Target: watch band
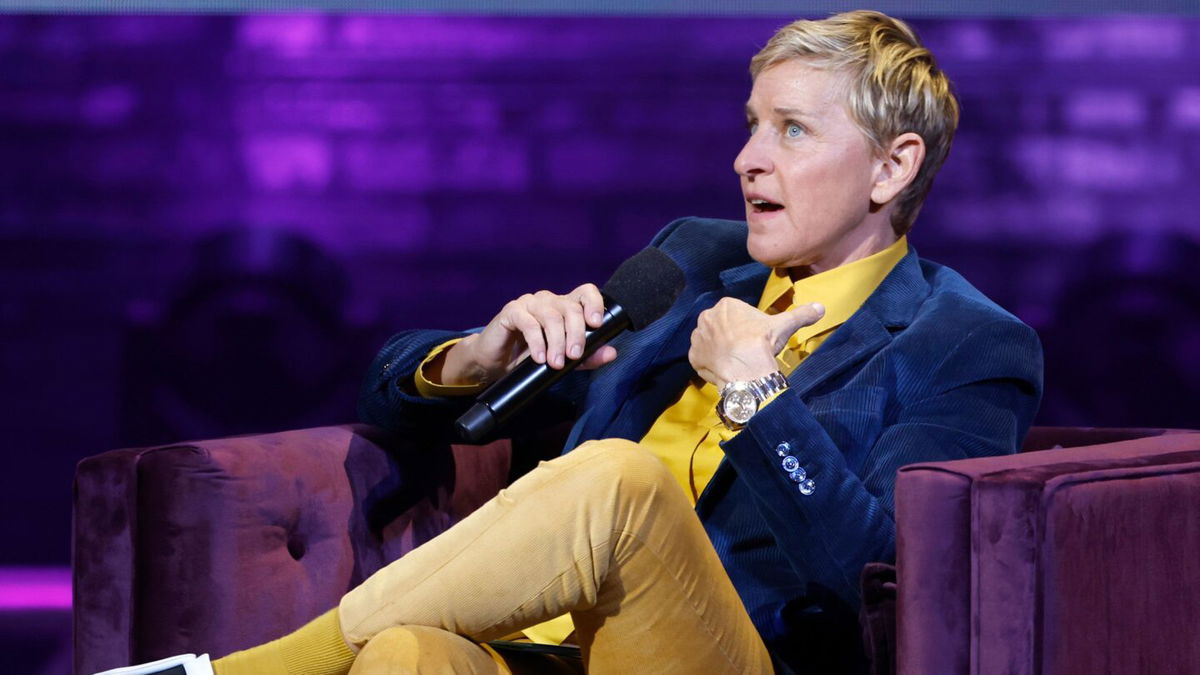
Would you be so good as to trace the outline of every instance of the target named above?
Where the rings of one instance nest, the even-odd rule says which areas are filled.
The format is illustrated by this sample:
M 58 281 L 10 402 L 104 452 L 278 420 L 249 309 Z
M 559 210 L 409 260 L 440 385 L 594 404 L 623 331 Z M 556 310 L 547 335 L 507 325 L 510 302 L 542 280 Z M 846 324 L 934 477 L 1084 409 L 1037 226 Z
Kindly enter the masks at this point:
M 760 405 L 773 395 L 788 388 L 788 383 L 785 376 L 780 371 L 776 371 L 768 375 L 748 382 L 748 383 L 758 399 Z

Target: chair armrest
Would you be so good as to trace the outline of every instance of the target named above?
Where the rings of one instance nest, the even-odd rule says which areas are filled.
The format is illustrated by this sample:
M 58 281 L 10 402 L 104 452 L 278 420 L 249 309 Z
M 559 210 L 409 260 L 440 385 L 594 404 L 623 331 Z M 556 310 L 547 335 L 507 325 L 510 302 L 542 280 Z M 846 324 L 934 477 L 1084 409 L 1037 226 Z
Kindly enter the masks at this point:
M 1004 456 L 911 465 L 899 471 L 896 490 L 898 593 L 898 673 L 1200 672 L 1200 644 L 1191 612 L 1200 604 L 1200 585 L 1191 583 L 1200 573 L 1200 433 L 1175 433 L 1121 442 Z
M 76 672 L 86 673 L 181 652 L 206 651 L 215 657 L 274 638 L 336 605 L 341 595 L 382 566 L 454 524 L 505 485 L 509 473 L 510 443 L 502 440 L 487 446 L 414 447 L 367 426 L 350 425 L 212 440 L 142 449 L 112 451 L 81 461 L 76 472 L 73 558 Z

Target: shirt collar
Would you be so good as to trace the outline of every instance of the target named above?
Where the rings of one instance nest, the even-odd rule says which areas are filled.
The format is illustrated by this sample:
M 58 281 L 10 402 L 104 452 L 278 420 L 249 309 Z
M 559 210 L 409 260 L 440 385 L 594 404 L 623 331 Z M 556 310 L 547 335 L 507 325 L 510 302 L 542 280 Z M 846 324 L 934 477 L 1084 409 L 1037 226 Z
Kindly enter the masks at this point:
M 860 308 L 875 289 L 908 251 L 907 237 L 902 236 L 889 247 L 870 256 L 793 282 L 787 269 L 777 268 L 772 270 L 765 285 L 757 308 L 764 312 L 773 305 L 790 289 L 793 293 L 789 307 L 812 302 L 821 302 L 825 307 L 825 315 L 816 323 L 802 330 L 804 337 L 816 335 L 835 328 L 843 323 Z

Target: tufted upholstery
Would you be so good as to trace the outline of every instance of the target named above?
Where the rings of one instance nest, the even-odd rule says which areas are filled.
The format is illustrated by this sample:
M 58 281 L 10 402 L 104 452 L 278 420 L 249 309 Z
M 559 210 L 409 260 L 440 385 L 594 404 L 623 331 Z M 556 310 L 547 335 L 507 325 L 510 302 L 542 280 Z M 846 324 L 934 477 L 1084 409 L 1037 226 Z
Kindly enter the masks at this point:
M 447 528 L 560 444 L 560 433 L 479 447 L 402 443 L 370 427 L 353 425 L 114 451 L 83 460 L 76 471 L 73 557 L 76 673 L 85 673 L 199 649 L 217 656 L 277 637 L 335 605 L 342 594 L 383 565 Z M 1034 428 L 1025 449 L 1091 446 L 905 467 L 897 481 L 899 597 L 894 566 L 874 563 L 864 571 L 864 636 L 876 673 L 894 672 L 898 648 L 900 673 L 987 673 L 1200 672 L 1200 645 L 1189 612 L 1200 603 L 1200 585 L 1185 583 L 1200 571 L 1200 434 L 1167 434 L 1156 430 Z M 1187 648 L 1180 648 L 1179 631 L 1191 631 Z
M 402 444 L 369 427 L 355 425 L 213 440 L 144 449 L 114 451 L 81 461 L 76 473 L 73 563 L 75 615 L 75 668 L 80 674 L 202 648 L 217 656 L 277 637 L 335 605 L 342 594 L 374 571 L 456 522 L 505 485 L 510 469 L 510 441 L 485 446 L 423 447 Z

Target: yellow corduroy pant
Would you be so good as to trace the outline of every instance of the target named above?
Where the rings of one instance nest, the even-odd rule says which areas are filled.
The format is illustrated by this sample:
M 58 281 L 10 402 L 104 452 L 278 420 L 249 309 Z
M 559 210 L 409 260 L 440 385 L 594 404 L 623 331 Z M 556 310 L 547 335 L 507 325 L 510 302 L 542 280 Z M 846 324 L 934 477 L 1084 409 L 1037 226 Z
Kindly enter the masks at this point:
M 570 611 L 586 665 L 590 673 L 769 673 L 773 670 L 765 647 L 685 495 L 658 459 L 631 441 L 604 440 L 587 443 L 563 457 L 544 462 L 451 529 L 377 572 L 340 601 L 339 620 L 346 642 L 361 651 L 351 673 L 506 673 L 508 668 L 478 645 Z

